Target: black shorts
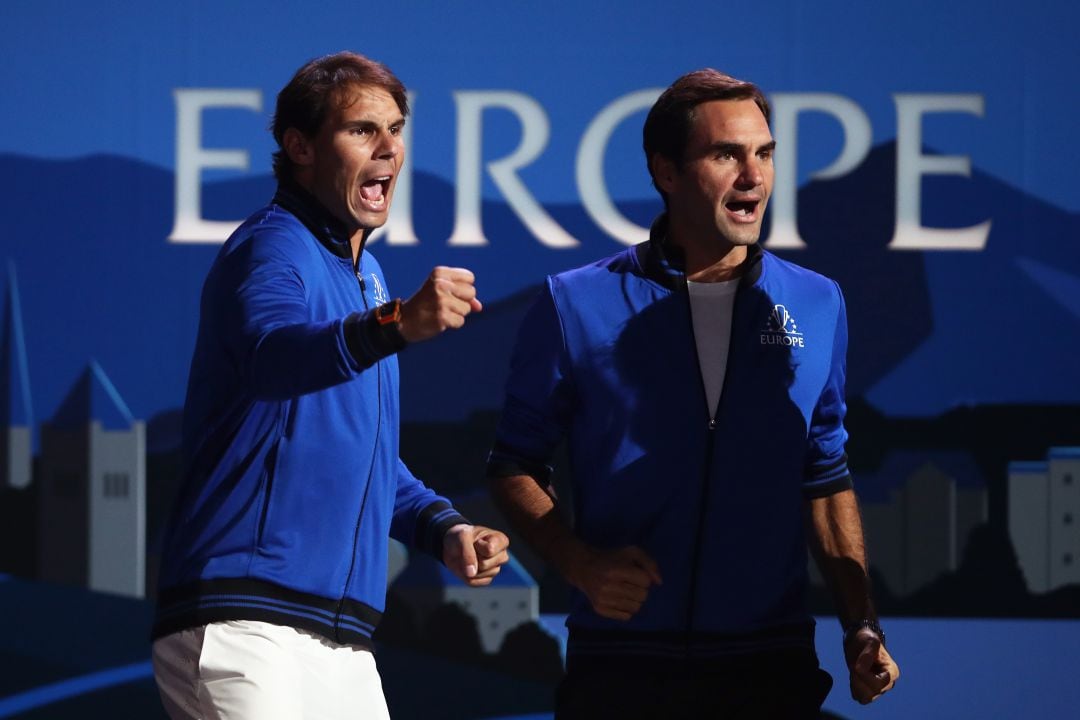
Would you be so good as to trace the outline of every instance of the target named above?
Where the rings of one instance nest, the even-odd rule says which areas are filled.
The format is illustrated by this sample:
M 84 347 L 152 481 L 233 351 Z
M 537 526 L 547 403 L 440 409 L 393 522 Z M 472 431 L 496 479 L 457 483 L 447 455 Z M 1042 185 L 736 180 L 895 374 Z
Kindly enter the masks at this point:
M 715 660 L 687 661 L 631 657 L 576 656 L 568 660 L 567 673 L 557 690 L 555 720 L 637 719 L 683 719 L 714 718 L 720 720 L 806 720 L 819 718 L 821 706 L 832 687 L 832 677 L 820 667 L 814 651 L 803 649 L 788 649 Z

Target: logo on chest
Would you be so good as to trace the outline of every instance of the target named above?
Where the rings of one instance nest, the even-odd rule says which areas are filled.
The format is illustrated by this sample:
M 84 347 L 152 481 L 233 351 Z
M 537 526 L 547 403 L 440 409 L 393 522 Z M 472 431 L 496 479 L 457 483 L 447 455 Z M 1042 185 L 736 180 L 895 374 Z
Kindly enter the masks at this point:
M 763 330 L 760 334 L 760 344 L 765 345 L 774 345 L 790 347 L 805 347 L 805 339 L 803 335 L 798 329 L 795 319 L 784 305 L 778 303 L 766 319 Z
M 371 282 L 372 295 L 376 303 L 381 305 L 390 301 L 388 293 L 385 287 L 375 273 L 370 273 L 368 276 Z

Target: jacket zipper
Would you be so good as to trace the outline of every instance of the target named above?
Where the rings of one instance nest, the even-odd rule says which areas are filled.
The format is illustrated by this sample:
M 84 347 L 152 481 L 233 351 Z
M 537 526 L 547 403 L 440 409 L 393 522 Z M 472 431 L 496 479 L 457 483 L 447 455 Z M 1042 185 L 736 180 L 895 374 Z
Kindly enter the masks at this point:
M 354 535 L 349 568 L 337 605 L 335 616 L 335 633 L 339 636 L 335 639 L 341 643 L 340 630 L 340 623 L 349 586 L 355 570 L 358 539 L 362 519 L 371 487 L 378 450 L 381 431 L 381 392 L 382 388 L 381 375 L 381 370 L 376 362 L 377 394 L 377 407 L 378 413 L 372 459 L 363 496 L 354 529 Z M 359 268 L 359 257 L 353 270 L 358 282 L 365 311 L 370 309 L 366 295 L 366 284 Z
M 687 600 L 686 621 L 684 634 L 685 656 L 690 659 L 691 646 L 696 608 L 696 600 L 700 560 L 709 498 L 711 468 L 715 451 L 716 436 L 715 431 L 718 425 L 718 416 L 729 381 L 734 344 L 729 337 L 724 379 L 721 386 L 721 393 L 715 409 L 710 408 L 699 356 L 693 322 L 693 310 L 688 288 L 685 295 L 689 313 L 690 333 L 693 346 L 693 354 L 701 383 L 701 391 L 707 419 L 707 442 L 704 456 L 698 520 L 692 557 L 689 593 Z M 732 310 L 731 338 L 735 333 L 735 321 L 741 293 L 741 288 L 736 291 L 736 295 Z M 681 278 L 685 288 L 686 279 L 684 274 Z

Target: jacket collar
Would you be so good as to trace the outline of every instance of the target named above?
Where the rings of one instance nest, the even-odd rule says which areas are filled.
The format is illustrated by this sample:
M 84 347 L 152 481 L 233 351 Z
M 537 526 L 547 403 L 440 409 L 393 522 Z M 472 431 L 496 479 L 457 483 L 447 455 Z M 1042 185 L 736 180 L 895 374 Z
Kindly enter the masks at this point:
M 661 213 L 652 223 L 649 240 L 637 246 L 638 261 L 646 276 L 672 291 L 686 292 L 685 257 L 683 250 L 668 240 L 668 218 L 666 213 Z M 763 251 L 758 242 L 747 247 L 748 253 L 744 262 L 739 284 L 740 288 L 750 286 L 758 280 L 761 274 Z
M 295 216 L 329 252 L 339 257 L 351 260 L 352 256 L 349 232 L 344 224 L 330 213 L 317 199 L 298 184 L 290 180 L 280 181 L 272 202 Z M 368 233 L 365 233 L 361 247 L 362 254 Z

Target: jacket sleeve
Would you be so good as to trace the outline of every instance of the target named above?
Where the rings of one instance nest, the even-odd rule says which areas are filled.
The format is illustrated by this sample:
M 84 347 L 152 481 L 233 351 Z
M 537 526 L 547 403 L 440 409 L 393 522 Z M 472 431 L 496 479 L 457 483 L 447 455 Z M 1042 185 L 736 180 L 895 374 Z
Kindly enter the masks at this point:
M 470 522 L 455 510 L 447 499 L 438 495 L 417 479 L 399 458 L 397 464 L 397 484 L 390 536 L 406 545 L 423 550 L 441 561 L 443 538 L 448 530 L 455 525 Z
M 219 269 L 216 291 L 226 297 L 208 297 L 219 307 L 226 307 L 221 339 L 231 345 L 233 358 L 256 398 L 269 400 L 284 399 L 327 388 L 352 379 L 360 371 L 404 346 L 378 325 L 371 313 L 355 313 L 343 318 L 312 320 L 305 285 L 302 254 L 297 251 L 297 238 L 281 228 L 256 229 L 248 240 L 233 247 Z M 204 306 L 203 317 L 215 310 Z
M 803 490 L 804 496 L 811 499 L 830 495 L 852 487 L 852 479 L 848 467 L 845 446 L 848 436 L 844 423 L 846 412 L 845 388 L 846 374 L 847 324 L 845 302 L 838 286 L 834 283 L 837 299 L 837 312 L 829 374 L 812 416 L 809 432 Z
M 556 448 L 567 432 L 575 400 L 569 359 L 563 326 L 554 297 L 553 281 L 550 277 L 526 315 L 519 331 L 512 357 L 503 411 L 497 428 L 495 445 L 489 456 L 487 472 L 490 479 L 528 474 L 544 486 L 548 483 L 551 470 L 549 461 Z

